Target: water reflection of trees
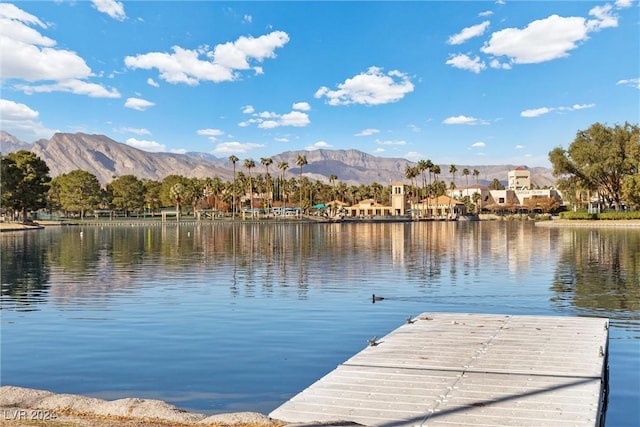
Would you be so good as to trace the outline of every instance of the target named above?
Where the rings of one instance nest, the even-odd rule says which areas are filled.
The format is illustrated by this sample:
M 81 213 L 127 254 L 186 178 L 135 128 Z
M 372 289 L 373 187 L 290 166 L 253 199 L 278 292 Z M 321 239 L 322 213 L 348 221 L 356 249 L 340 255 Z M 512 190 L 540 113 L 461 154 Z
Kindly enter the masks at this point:
M 577 308 L 597 312 L 604 311 L 633 313 L 640 314 L 640 234 L 637 230 L 579 229 L 568 230 L 562 235 L 563 243 L 551 289 L 558 294 L 554 301 L 558 304 L 569 303 Z
M 5 233 L 0 240 L 0 282 L 2 287 L 1 308 L 7 308 L 7 304 L 12 301 L 20 307 L 26 307 L 34 302 L 44 302 L 46 292 L 49 287 L 49 271 L 46 253 L 49 242 L 39 237 L 37 232 L 20 232 L 16 233 Z

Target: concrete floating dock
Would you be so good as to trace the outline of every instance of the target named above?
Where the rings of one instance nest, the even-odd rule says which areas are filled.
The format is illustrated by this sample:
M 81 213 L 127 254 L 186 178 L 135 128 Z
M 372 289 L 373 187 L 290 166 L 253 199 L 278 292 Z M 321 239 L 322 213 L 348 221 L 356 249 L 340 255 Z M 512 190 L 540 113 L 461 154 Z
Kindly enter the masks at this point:
M 425 313 L 414 318 L 386 336 L 375 341 L 331 372 L 273 411 L 269 416 L 290 423 L 354 423 L 371 426 L 603 426 L 607 389 L 608 319 L 603 318 L 445 313 Z

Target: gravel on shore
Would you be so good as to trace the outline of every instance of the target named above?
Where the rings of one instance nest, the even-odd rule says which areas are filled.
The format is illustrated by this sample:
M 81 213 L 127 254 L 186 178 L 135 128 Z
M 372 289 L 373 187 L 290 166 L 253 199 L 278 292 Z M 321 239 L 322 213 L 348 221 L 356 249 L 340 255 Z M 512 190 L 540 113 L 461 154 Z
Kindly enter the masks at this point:
M 132 427 L 164 427 L 223 426 L 248 427 L 279 427 L 285 424 L 265 415 L 253 412 L 243 412 L 209 415 L 187 412 L 163 401 L 150 399 L 128 398 L 109 401 L 80 395 L 66 394 L 57 394 L 49 391 L 10 386 L 1 386 L 0 391 L 0 426 L 16 426 L 113 427 L 119 426 Z

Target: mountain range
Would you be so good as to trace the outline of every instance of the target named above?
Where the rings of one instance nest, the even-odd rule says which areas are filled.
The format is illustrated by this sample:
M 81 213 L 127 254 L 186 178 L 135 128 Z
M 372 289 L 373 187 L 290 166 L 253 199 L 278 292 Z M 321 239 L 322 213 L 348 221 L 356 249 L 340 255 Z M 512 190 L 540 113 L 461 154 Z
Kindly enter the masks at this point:
M 20 150 L 31 151 L 48 164 L 51 178 L 78 169 L 93 173 L 103 185 L 118 177 L 130 174 L 142 179 L 159 180 L 173 174 L 193 178 L 218 177 L 225 181 L 233 181 L 233 165 L 228 158 L 219 158 L 207 153 L 192 152 L 183 154 L 146 152 L 116 141 L 106 136 L 80 133 L 57 133 L 49 140 L 43 139 L 30 143 L 23 142 L 4 131 L 0 131 L 0 153 L 5 154 Z M 270 157 L 273 161 L 268 173 L 276 177 L 282 172 L 276 168 L 279 162 L 286 162 L 290 165 L 286 172 L 287 176 L 298 176 L 300 171 L 295 162 L 299 154 L 306 156 L 308 164 L 303 166 L 302 175 L 313 181 L 329 182 L 329 175 L 336 175 L 338 180 L 350 185 L 370 184 L 376 182 L 385 185 L 395 181 L 409 182 L 405 176 L 405 168 L 417 164 L 406 159 L 378 157 L 356 150 L 328 150 L 321 149 L 310 151 L 289 151 Z M 458 170 L 455 176 L 456 186 L 461 187 L 476 182 L 472 175 L 466 177 L 462 175 L 462 169 L 479 170 L 479 183 L 484 186 L 496 178 L 505 184 L 508 171 L 525 165 L 455 165 Z M 533 186 L 554 186 L 556 180 L 550 168 L 534 167 L 530 168 Z M 448 165 L 442 164 L 439 178 L 447 183 L 453 180 Z M 253 175 L 267 172 L 259 159 L 254 159 L 256 166 L 252 171 Z M 242 157 L 236 164 L 236 172 L 247 173 Z

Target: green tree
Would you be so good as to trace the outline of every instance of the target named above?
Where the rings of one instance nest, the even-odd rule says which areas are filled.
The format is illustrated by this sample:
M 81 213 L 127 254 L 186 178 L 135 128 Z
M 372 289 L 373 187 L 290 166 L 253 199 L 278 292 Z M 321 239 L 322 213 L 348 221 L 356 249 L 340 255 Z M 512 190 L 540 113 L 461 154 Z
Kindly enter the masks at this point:
M 583 189 L 589 193 L 594 192 L 608 205 L 612 205 L 618 211 L 622 203 L 622 189 L 623 181 L 626 176 L 638 173 L 639 162 L 636 156 L 640 142 L 640 127 L 627 123 L 610 127 L 599 123 L 595 123 L 585 130 L 578 131 L 576 137 L 566 150 L 561 147 L 557 147 L 549 153 L 549 158 L 552 164 L 554 176 L 560 177 L 557 183 L 559 187 Z
M 161 195 L 162 183 L 154 180 L 143 180 L 144 192 L 144 201 L 146 205 L 147 209 L 151 210 L 152 212 L 161 207 Z
M 303 166 L 307 165 L 308 163 L 306 156 L 304 155 L 299 154 L 296 159 L 296 165 L 299 166 L 299 180 L 298 180 L 300 185 L 299 194 L 299 203 L 302 208 L 302 198 L 303 192 L 302 183 L 303 185 L 302 178 Z
M 233 176 L 232 197 L 232 218 L 235 219 L 236 203 L 236 163 L 238 162 L 239 158 L 234 155 L 230 155 L 229 160 L 233 166 Z
M 271 177 L 269 173 L 269 166 L 273 164 L 273 159 L 269 158 L 264 158 L 264 157 L 260 159 L 261 165 L 265 166 L 266 172 L 265 178 L 267 197 L 267 204 L 269 208 L 272 204 L 271 202 L 273 198 L 273 193 L 272 189 L 273 189 L 272 181 Z
M 496 178 L 494 178 L 490 184 L 488 186 L 489 189 L 492 190 L 504 190 L 505 188 L 503 184 Z
M 112 204 L 115 209 L 124 210 L 128 217 L 130 211 L 135 211 L 139 212 L 143 209 L 145 200 L 145 186 L 143 182 L 133 175 L 124 175 L 114 180 L 107 185 L 107 190 L 111 193 L 112 199 Z
M 640 174 L 636 174 L 632 175 L 629 175 L 624 178 L 622 185 L 622 195 L 624 199 L 628 206 L 636 210 L 640 210 Z
M 251 208 L 253 208 L 253 193 L 254 195 L 253 187 L 251 171 L 256 165 L 254 160 L 249 158 L 244 160 L 244 166 L 248 171 L 249 177 L 248 184 L 249 206 Z
M 101 201 L 102 197 L 100 184 L 96 176 L 84 170 L 75 170 L 54 178 L 55 184 L 60 189 L 60 204 L 63 209 L 68 212 L 75 212 L 79 213 L 81 218 L 84 218 L 86 212 L 97 208 Z
M 47 164 L 33 153 L 25 150 L 10 153 L 5 157 L 0 157 L 1 169 L 0 190 L 2 207 L 14 211 L 21 212 L 21 216 L 24 221 L 28 212 L 46 207 L 49 185 L 51 180 Z

